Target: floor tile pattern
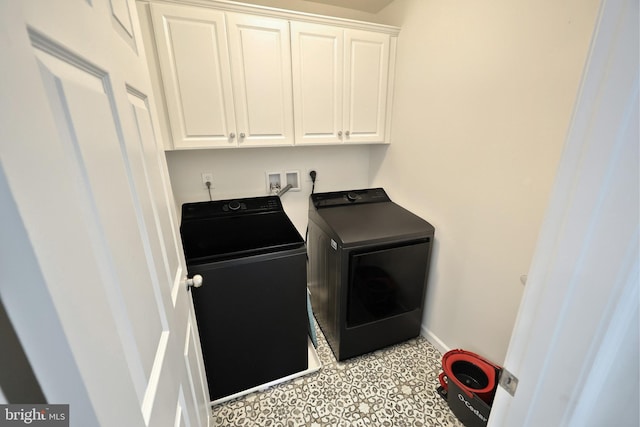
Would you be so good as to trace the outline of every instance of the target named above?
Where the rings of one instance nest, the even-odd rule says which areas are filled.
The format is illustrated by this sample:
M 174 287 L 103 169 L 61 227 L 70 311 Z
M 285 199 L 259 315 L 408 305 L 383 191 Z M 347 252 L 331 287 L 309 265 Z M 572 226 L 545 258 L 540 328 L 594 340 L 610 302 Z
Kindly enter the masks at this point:
M 441 355 L 425 338 L 419 337 L 400 344 L 342 362 L 337 362 L 324 338 L 318 328 L 318 354 L 323 366 L 318 372 L 274 386 L 264 391 L 254 393 L 213 407 L 213 426 L 308 427 L 358 427 L 362 426 L 399 427 L 409 426 L 416 427 L 461 427 L 462 425 L 450 411 L 445 401 L 437 394 L 438 376 L 440 371 Z

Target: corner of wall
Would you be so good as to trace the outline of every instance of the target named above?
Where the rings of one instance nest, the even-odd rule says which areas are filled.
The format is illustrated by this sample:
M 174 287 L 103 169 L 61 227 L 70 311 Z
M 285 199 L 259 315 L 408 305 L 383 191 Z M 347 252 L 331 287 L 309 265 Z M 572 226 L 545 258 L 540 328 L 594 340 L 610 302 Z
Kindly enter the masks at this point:
M 430 330 L 423 324 L 421 327 L 421 336 L 425 337 L 442 355 L 452 349 L 444 343 L 435 333 Z

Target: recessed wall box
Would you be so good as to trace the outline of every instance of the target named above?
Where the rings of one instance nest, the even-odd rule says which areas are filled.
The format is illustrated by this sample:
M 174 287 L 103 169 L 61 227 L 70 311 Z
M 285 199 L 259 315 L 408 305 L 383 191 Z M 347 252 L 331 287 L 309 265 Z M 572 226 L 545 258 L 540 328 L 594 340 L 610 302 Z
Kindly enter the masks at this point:
M 300 173 L 297 169 L 293 171 L 289 171 L 285 172 L 285 185 L 291 185 L 290 191 L 300 191 L 301 188 L 300 183 Z
M 272 195 L 276 195 L 282 189 L 284 180 L 282 172 L 266 172 L 266 188 L 267 194 Z

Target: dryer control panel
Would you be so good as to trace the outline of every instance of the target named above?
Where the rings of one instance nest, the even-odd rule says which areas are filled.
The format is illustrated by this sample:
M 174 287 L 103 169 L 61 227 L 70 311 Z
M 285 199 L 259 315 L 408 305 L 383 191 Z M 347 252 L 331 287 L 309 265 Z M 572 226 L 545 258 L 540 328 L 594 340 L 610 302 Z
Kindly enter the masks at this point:
M 391 201 L 383 188 L 374 188 L 372 189 L 367 189 L 343 191 L 324 193 L 313 194 L 310 196 L 313 204 L 316 209 L 330 207 L 358 204 L 370 203 L 387 202 Z

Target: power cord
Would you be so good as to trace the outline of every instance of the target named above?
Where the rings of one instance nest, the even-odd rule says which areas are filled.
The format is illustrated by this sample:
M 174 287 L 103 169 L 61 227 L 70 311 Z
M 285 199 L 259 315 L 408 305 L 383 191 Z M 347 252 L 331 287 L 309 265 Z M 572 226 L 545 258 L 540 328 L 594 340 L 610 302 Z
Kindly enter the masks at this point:
M 313 170 L 309 172 L 310 177 L 312 181 L 312 187 L 311 194 L 314 194 L 316 177 L 317 177 L 317 174 L 315 170 Z M 305 236 L 305 245 L 306 245 L 308 240 L 309 226 L 307 225 Z M 307 256 L 307 261 L 308 259 L 308 254 Z
M 315 183 L 317 174 L 315 170 L 311 170 L 309 174 L 311 178 L 312 182 L 312 189 L 311 194 L 314 194 L 315 187 Z
M 210 201 L 212 201 L 211 186 L 211 182 L 209 181 L 207 181 L 206 184 L 208 190 Z

